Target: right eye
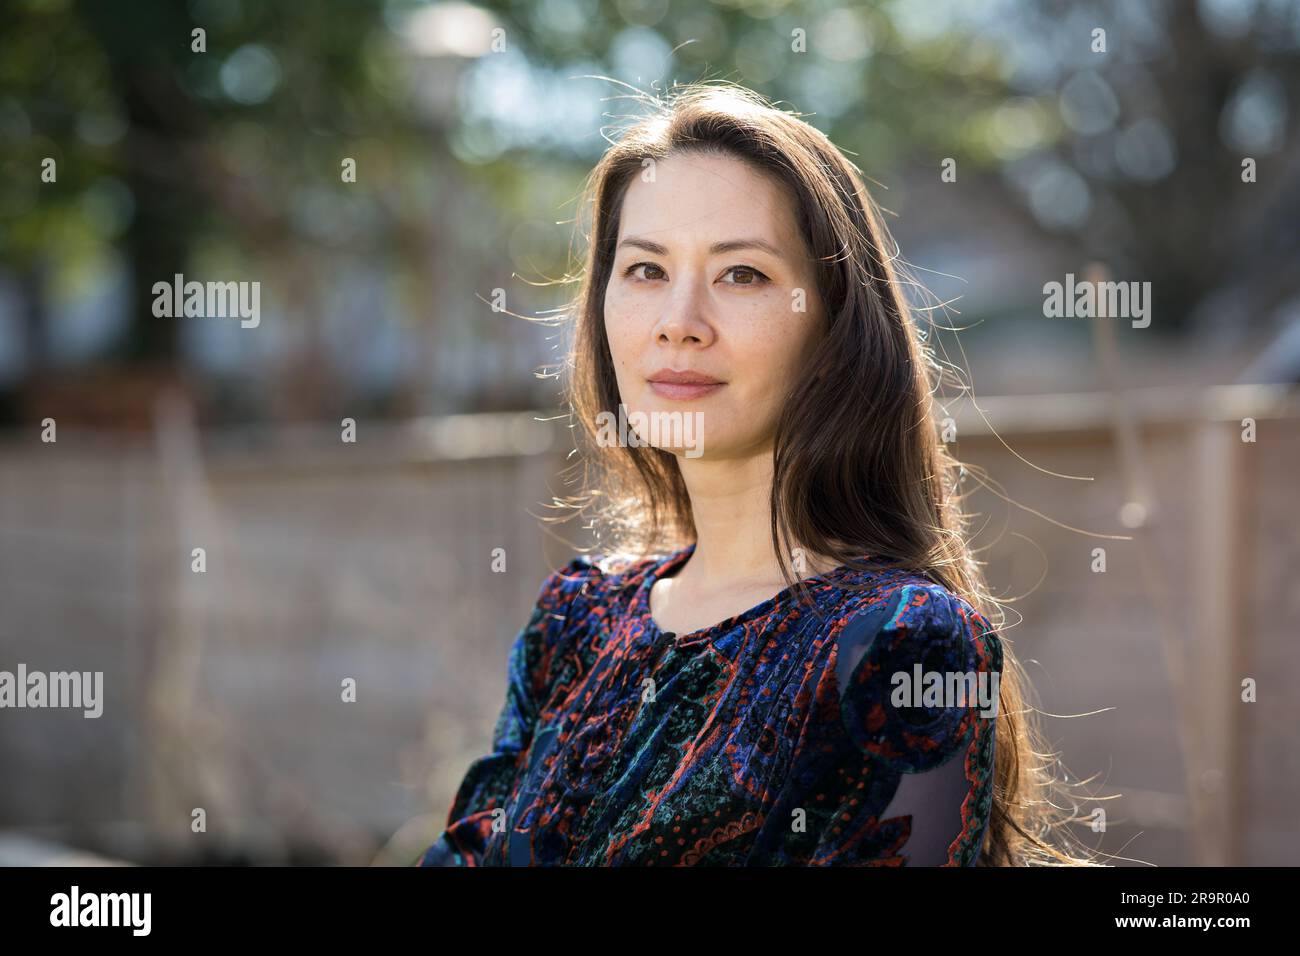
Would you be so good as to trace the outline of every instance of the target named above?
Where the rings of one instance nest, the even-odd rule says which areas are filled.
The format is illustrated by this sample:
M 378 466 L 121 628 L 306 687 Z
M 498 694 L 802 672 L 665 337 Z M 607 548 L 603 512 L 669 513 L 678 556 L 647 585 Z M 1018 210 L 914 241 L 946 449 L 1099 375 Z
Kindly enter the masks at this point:
M 658 274 L 663 274 L 663 270 L 654 263 L 644 262 L 639 262 L 629 267 L 624 273 L 625 278 L 630 276 L 643 281 L 658 281 L 657 278 L 649 274 L 648 270 L 655 270 Z M 646 275 L 634 275 L 635 271 L 644 267 L 647 271 Z

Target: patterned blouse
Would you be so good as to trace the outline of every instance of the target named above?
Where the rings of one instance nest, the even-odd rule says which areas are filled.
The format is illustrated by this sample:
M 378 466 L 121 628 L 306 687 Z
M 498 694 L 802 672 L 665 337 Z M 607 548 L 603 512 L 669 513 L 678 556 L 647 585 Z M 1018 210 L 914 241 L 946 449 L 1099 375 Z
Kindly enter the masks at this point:
M 805 581 L 819 614 L 791 588 L 716 625 L 681 636 L 658 630 L 648 600 L 653 583 L 684 565 L 695 545 L 661 558 L 647 558 L 612 573 L 581 557 L 549 576 L 509 655 L 508 688 L 489 752 L 469 765 L 439 838 L 414 863 L 421 866 L 549 865 L 860 866 L 975 865 L 990 813 L 1001 645 L 989 622 L 966 601 L 925 577 L 899 570 L 862 572 L 844 566 Z

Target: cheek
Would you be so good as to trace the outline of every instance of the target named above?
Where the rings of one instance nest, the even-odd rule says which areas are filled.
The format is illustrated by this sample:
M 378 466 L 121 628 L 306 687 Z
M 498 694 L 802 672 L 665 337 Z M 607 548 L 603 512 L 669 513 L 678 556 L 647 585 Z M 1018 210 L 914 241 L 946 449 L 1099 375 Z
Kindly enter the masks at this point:
M 638 361 L 642 352 L 654 344 L 648 333 L 656 318 L 644 297 L 618 290 L 618 286 L 612 286 L 606 293 L 604 305 L 604 322 L 607 339 L 616 364 L 621 364 Z
M 800 366 L 809 349 L 815 324 L 811 313 L 796 313 L 783 303 L 755 317 L 757 321 L 748 324 L 747 333 L 743 338 L 744 358 L 747 365 L 760 373 L 757 377 L 765 379 L 784 378 Z
M 604 326 L 610 349 L 616 364 L 623 361 L 628 343 L 630 339 L 628 332 L 630 323 L 625 305 L 616 294 L 607 293 L 604 306 Z
M 823 333 L 823 325 L 820 301 L 815 294 L 810 294 L 804 301 L 804 311 L 796 311 L 790 303 L 786 304 L 784 331 L 785 335 L 783 351 L 786 356 L 787 366 L 800 367 L 811 354 Z
M 629 336 L 627 326 L 616 321 L 606 323 L 606 334 L 608 345 L 616 370 L 620 372 L 635 360 L 634 343 L 633 337 Z
M 627 303 L 607 298 L 605 308 L 605 333 L 619 390 L 627 401 L 632 401 L 635 389 L 629 377 L 642 363 L 642 351 L 645 347 L 645 335 L 638 333 L 638 318 L 627 307 Z

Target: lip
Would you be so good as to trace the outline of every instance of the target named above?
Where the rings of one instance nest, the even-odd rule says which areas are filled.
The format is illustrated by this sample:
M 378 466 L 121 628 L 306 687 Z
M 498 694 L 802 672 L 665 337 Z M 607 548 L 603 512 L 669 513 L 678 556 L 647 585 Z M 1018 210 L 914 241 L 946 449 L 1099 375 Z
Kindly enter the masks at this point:
M 710 394 L 727 384 L 706 374 L 693 371 L 678 371 L 666 368 L 653 373 L 648 379 L 651 390 L 663 397 L 678 400 L 685 400 L 697 398 Z

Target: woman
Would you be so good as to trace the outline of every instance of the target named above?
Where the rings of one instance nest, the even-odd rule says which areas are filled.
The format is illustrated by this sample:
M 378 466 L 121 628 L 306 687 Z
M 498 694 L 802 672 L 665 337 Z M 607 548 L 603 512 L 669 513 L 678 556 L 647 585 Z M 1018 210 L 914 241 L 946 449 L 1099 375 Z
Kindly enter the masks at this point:
M 419 865 L 977 865 L 1077 861 L 1048 845 L 1052 824 L 1040 816 L 1045 787 L 1011 654 L 987 616 L 993 608 L 964 538 L 954 462 L 938 439 L 930 409 L 935 367 L 901 296 L 884 228 L 855 168 L 818 130 L 740 88 L 703 84 L 682 88 L 613 144 L 588 179 L 592 238 L 575 314 L 567 387 L 592 485 L 571 504 L 594 520 L 605 559 L 578 558 L 548 578 L 510 656 L 508 691 L 489 753 L 469 766 L 440 837 L 419 859 Z M 632 430 L 608 428 L 616 414 Z

